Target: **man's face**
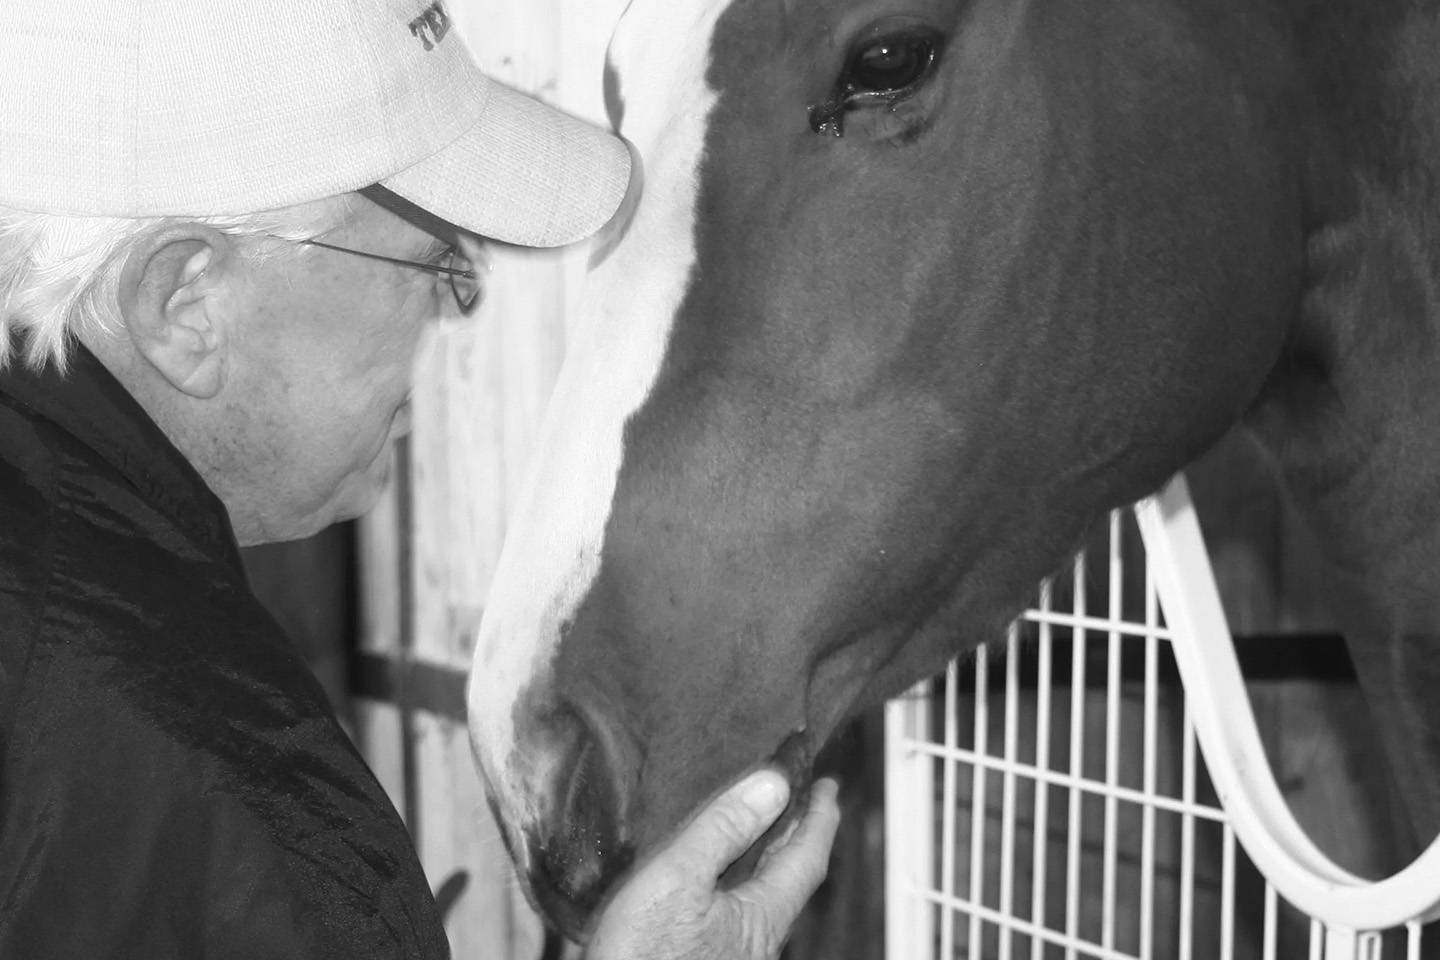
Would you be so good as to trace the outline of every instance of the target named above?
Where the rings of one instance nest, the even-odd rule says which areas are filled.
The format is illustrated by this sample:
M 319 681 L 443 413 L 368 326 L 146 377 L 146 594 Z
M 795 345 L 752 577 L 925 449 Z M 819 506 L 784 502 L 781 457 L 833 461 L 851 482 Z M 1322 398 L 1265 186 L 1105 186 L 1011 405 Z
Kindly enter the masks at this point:
M 412 365 L 423 328 L 453 304 L 446 280 L 418 270 L 311 246 L 283 245 L 254 263 L 237 295 L 243 297 L 224 391 L 218 396 L 226 434 L 215 437 L 207 478 L 228 506 L 241 544 L 296 538 L 367 511 L 379 497 L 391 471 L 391 441 L 408 429 Z M 320 237 L 327 243 L 405 260 L 439 263 L 450 244 L 363 198 L 343 225 Z

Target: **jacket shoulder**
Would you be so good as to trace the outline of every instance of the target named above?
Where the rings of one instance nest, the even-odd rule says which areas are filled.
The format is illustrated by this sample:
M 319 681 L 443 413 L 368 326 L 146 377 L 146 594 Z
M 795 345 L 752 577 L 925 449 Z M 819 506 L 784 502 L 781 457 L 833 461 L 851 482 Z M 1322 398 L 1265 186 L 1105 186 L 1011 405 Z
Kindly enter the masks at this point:
M 23 408 L 0 393 L 0 745 L 13 712 L 15 693 L 31 653 L 51 575 L 54 541 L 53 517 L 57 484 L 57 472 L 53 441 L 42 424 L 26 414 Z

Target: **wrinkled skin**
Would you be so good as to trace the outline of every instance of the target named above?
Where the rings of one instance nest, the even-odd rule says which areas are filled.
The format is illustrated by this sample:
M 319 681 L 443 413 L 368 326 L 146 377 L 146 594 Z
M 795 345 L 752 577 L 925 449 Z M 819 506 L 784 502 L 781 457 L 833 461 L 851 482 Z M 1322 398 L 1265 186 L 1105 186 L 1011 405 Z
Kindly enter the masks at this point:
M 1103 512 L 1150 492 L 1242 420 L 1254 428 L 1333 547 L 1355 625 L 1351 639 L 1370 693 L 1397 706 L 1380 724 L 1411 759 L 1417 830 L 1423 836 L 1437 800 L 1422 683 L 1395 665 L 1424 659 L 1437 625 L 1429 600 L 1440 498 L 1367 463 L 1377 452 L 1422 478 L 1440 476 L 1424 401 L 1435 392 L 1436 253 L 1423 228 L 1440 214 L 1432 188 L 1439 142 L 1433 62 L 1415 36 L 1435 37 L 1436 5 L 1286 0 L 633 0 L 612 49 L 611 114 L 645 160 L 645 189 L 592 275 L 586 324 L 561 376 L 531 497 L 516 519 L 483 627 L 471 687 L 471 732 L 513 852 L 535 898 L 565 930 L 580 937 L 619 877 L 700 804 L 749 769 L 775 759 L 803 789 L 816 753 L 844 718 L 901 690 L 998 630 Z M 880 40 L 902 53 L 859 79 L 906 78 L 905 55 L 931 50 L 935 61 L 898 96 L 856 99 L 855 55 Z

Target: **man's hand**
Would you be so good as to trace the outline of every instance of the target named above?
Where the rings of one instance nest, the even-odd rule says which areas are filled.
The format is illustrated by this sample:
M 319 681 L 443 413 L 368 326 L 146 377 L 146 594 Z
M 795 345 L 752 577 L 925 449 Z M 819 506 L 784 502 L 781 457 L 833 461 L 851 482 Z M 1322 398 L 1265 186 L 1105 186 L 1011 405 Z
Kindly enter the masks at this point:
M 824 878 L 839 819 L 834 781 L 818 780 L 812 791 L 808 810 L 789 835 L 768 851 L 756 873 L 744 883 L 726 892 L 715 889 L 720 874 L 762 835 L 786 807 L 789 784 L 774 770 L 763 770 L 750 775 L 702 810 L 665 849 L 642 867 L 617 894 L 601 918 L 586 955 L 589 960 L 775 960 L 799 911 Z

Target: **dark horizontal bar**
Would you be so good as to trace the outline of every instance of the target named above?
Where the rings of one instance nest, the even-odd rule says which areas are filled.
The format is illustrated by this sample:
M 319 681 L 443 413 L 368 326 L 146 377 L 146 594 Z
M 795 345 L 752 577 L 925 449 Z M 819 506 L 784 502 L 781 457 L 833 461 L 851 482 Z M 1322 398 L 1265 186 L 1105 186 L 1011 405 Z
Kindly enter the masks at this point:
M 421 661 L 397 659 L 376 653 L 365 652 L 358 655 L 352 663 L 351 686 L 353 694 L 359 697 L 393 704 L 403 710 L 420 710 L 462 723 L 466 720 L 466 687 L 467 671 Z
M 1342 636 L 1331 634 L 1249 634 L 1235 638 L 1236 654 L 1246 681 L 1269 681 L 1299 679 L 1321 682 L 1350 683 L 1355 681 L 1354 669 Z M 1087 687 L 1103 687 L 1107 680 L 1108 644 L 1105 632 L 1089 629 L 1085 647 L 1085 679 Z M 1072 675 L 1073 649 L 1069 628 L 1055 628 L 1052 640 L 1051 683 L 1068 684 Z M 1120 670 L 1122 682 L 1144 682 L 1144 644 L 1129 636 L 1121 643 Z M 1023 688 L 1036 688 L 1038 677 L 1038 662 L 1032 624 L 1030 629 L 1021 632 L 1025 654 L 1020 661 L 1018 681 Z M 1179 685 L 1179 674 L 1166 642 L 1161 641 L 1157 675 L 1161 684 Z M 987 672 L 992 686 L 1004 682 L 1005 657 L 991 655 Z M 973 658 L 966 657 L 959 666 L 962 680 L 973 683 L 975 671 Z

